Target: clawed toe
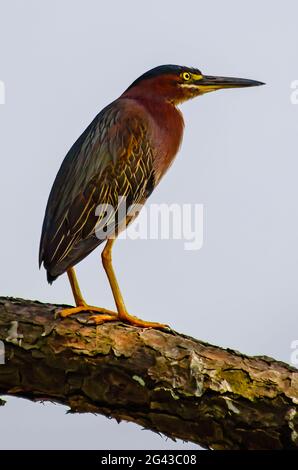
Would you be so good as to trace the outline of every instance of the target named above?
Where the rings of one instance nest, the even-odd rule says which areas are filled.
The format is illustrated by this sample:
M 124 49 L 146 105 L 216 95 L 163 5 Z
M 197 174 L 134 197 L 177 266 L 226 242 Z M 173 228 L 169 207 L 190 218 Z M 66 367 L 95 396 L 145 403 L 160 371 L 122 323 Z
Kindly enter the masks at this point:
M 108 321 L 117 321 L 119 320 L 117 315 L 91 315 L 93 316 L 89 317 L 86 323 L 89 324 L 94 324 L 99 325 L 104 323 Z
M 66 318 L 72 315 L 74 315 L 80 313 L 87 313 L 98 312 L 98 316 L 100 316 L 103 318 L 115 317 L 118 315 L 114 312 L 100 307 L 96 307 L 87 305 L 81 305 L 76 307 L 72 307 L 60 310 L 56 313 L 56 317 Z
M 165 330 L 171 330 L 168 325 L 162 324 L 155 322 L 144 321 L 136 317 L 131 315 L 126 312 L 122 312 L 118 314 L 110 310 L 99 307 L 90 306 L 85 304 L 74 307 L 67 308 L 60 310 L 56 313 L 56 317 L 64 318 L 81 313 L 97 313 L 94 315 L 92 315 L 83 322 L 89 324 L 93 324 L 98 325 L 102 324 L 106 322 L 115 321 L 120 321 L 127 324 L 141 328 L 149 328 Z
M 164 329 L 169 329 L 171 328 L 167 325 L 155 322 L 151 322 L 142 320 L 125 312 L 121 314 L 119 314 L 119 320 L 129 324 L 133 326 L 136 326 L 142 328 Z

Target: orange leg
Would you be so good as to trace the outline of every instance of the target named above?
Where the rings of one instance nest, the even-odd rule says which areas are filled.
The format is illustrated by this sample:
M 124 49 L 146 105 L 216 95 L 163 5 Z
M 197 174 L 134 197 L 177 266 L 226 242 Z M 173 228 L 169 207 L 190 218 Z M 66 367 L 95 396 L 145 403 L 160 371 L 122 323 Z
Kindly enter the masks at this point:
M 135 326 L 146 328 L 168 328 L 168 326 L 160 323 L 144 321 L 136 317 L 132 316 L 128 313 L 126 308 L 124 302 L 116 277 L 113 267 L 112 262 L 112 247 L 115 239 L 109 239 L 102 253 L 102 262 L 109 281 L 116 305 L 118 313 L 118 320 L 128 323 Z
M 63 318 L 79 313 L 84 312 L 97 312 L 102 315 L 91 316 L 89 320 L 96 320 L 97 325 L 106 321 L 114 321 L 118 319 L 117 313 L 103 308 L 91 306 L 86 303 L 82 295 L 77 279 L 74 268 L 72 267 L 67 270 L 68 276 L 74 297 L 76 305 L 76 307 L 67 308 L 62 310 L 58 312 L 58 315 Z

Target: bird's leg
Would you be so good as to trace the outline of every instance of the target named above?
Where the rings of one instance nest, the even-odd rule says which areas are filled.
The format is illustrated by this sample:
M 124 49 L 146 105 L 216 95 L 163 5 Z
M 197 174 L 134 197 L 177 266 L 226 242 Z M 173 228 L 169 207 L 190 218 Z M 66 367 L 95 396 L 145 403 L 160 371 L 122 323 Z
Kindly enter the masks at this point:
M 116 305 L 118 312 L 118 318 L 119 320 L 132 325 L 145 328 L 168 328 L 168 326 L 160 323 L 144 321 L 136 317 L 132 316 L 128 313 L 120 290 L 113 267 L 112 262 L 112 249 L 115 239 L 109 239 L 102 253 L 102 262 L 109 281 Z
M 72 266 L 67 271 L 68 278 L 70 283 L 73 295 L 75 300 L 76 306 L 83 306 L 87 305 L 84 299 L 80 289 L 75 270 Z
M 117 320 L 117 315 L 115 312 L 102 308 L 98 307 L 90 306 L 86 303 L 82 295 L 77 279 L 75 271 L 73 267 L 70 267 L 67 271 L 68 276 L 73 294 L 75 299 L 76 307 L 68 308 L 62 310 L 58 312 L 59 316 L 64 318 L 77 313 L 84 312 L 98 312 L 102 314 L 97 316 L 98 318 L 97 324 L 102 323 L 106 321 L 110 321 Z

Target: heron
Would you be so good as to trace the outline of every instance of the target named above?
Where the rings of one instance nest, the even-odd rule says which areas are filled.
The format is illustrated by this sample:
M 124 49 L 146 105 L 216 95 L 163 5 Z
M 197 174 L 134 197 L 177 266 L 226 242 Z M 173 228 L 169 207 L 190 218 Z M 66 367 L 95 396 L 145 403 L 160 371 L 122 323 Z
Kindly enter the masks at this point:
M 48 282 L 51 283 L 61 275 L 67 273 L 76 305 L 59 311 L 59 315 L 63 318 L 82 312 L 92 313 L 88 321 L 97 324 L 117 320 L 142 328 L 166 328 L 164 324 L 155 322 L 145 321 L 128 313 L 112 263 L 112 249 L 118 234 L 132 222 L 139 213 L 131 208 L 144 204 L 157 186 L 175 159 L 182 141 L 184 126 L 183 116 L 178 106 L 187 100 L 221 89 L 248 87 L 263 85 L 263 82 L 249 79 L 204 75 L 199 69 L 175 65 L 162 65 L 149 70 L 138 78 L 124 91 L 122 95 L 104 108 L 94 119 L 70 149 L 62 163 L 54 182 L 49 196 L 44 218 L 40 243 L 39 262 L 46 269 Z M 90 305 L 85 300 L 81 292 L 75 271 L 76 265 L 104 242 L 106 243 L 101 255 L 102 263 L 110 285 L 116 306 L 116 311 Z M 113 208 L 112 214 L 107 209 Z

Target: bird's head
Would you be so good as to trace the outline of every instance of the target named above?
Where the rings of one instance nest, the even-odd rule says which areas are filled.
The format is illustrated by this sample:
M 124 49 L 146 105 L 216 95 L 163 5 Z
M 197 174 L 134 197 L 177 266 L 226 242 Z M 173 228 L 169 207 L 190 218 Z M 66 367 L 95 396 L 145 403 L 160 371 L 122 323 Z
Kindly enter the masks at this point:
M 176 105 L 187 100 L 206 93 L 222 89 L 233 88 L 247 87 L 263 85 L 264 83 L 258 81 L 247 79 L 227 77 L 203 75 L 199 69 L 192 68 L 174 65 L 163 65 L 152 69 L 142 75 L 129 86 L 124 95 L 142 96 L 143 95 L 153 98 L 162 98 Z

